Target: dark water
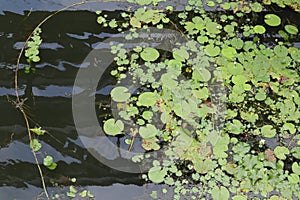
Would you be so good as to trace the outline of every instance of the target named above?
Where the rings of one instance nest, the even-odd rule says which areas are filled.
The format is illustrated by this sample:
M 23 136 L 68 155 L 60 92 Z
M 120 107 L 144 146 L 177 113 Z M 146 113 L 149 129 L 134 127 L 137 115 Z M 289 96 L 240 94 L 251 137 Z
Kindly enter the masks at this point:
M 29 98 L 26 102 L 27 113 L 32 120 L 31 127 L 37 124 L 50 133 L 39 137 L 43 146 L 42 151 L 52 155 L 58 164 L 57 170 L 51 171 L 43 168 L 45 178 L 50 194 L 61 192 L 69 188 L 62 188 L 52 187 L 54 182 L 67 186 L 71 184 L 67 177 L 76 177 L 78 185 L 88 189 L 99 199 L 117 199 L 121 196 L 125 199 L 134 199 L 145 194 L 142 180 L 139 175 L 120 172 L 109 168 L 98 161 L 86 150 L 79 138 L 75 129 L 72 115 L 71 96 L 73 83 L 80 65 L 88 53 L 92 50 L 92 46 L 112 34 L 100 28 L 95 21 L 97 16 L 93 12 L 85 11 L 66 11 L 55 16 L 42 27 L 42 32 L 43 43 L 40 49 L 41 62 L 37 65 L 35 73 L 25 74 L 23 69 L 26 64 L 25 59 L 21 59 L 19 83 L 21 98 Z M 42 192 L 40 178 L 29 145 L 25 124 L 21 115 L 7 99 L 14 100 L 14 91 L 13 87 L 14 69 L 19 51 L 28 34 L 32 31 L 35 25 L 51 13 L 46 11 L 32 11 L 29 16 L 8 11 L 4 11 L 0 18 L 0 113 L 0 199 L 34 199 Z M 106 88 L 98 92 L 103 95 L 108 95 L 110 90 Z M 118 8 L 119 2 L 114 4 Z M 10 5 L 7 0 L 5 5 Z M 41 159 L 44 155 L 38 155 Z

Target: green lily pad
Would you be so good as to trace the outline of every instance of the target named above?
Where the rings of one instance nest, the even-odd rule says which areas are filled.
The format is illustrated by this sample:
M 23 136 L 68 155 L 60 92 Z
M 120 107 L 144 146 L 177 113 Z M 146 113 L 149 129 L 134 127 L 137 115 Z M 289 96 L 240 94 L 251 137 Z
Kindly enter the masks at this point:
M 226 47 L 222 49 L 221 54 L 225 57 L 231 59 L 237 54 L 237 52 L 235 48 L 231 47 Z
M 140 5 L 147 5 L 151 4 L 153 0 L 136 0 L 135 2 Z
M 274 129 L 272 125 L 265 125 L 261 128 L 261 132 L 264 137 L 271 138 L 275 136 L 276 134 L 276 130 Z
M 148 175 L 149 179 L 153 182 L 155 183 L 159 183 L 163 182 L 165 177 L 167 174 L 167 170 L 165 168 L 163 169 L 160 168 L 162 167 L 156 166 L 154 167 L 153 167 L 149 170 Z
M 153 61 L 157 60 L 160 55 L 158 51 L 157 50 L 153 48 L 148 47 L 146 48 L 142 51 L 140 55 L 143 60 L 146 61 L 153 62 Z
M 243 130 L 243 124 L 238 120 L 234 119 L 233 122 L 228 124 L 227 127 L 227 128 L 231 133 L 236 134 L 241 134 Z
M 232 77 L 232 82 L 236 85 L 242 85 L 246 83 L 248 80 L 249 82 L 249 78 L 243 75 L 237 75 Z
M 300 147 L 294 147 L 291 151 L 292 154 L 295 158 L 300 159 Z
M 300 175 L 300 165 L 296 162 L 294 162 L 292 166 L 292 170 L 295 174 Z
M 279 26 L 281 23 L 281 18 L 274 14 L 268 14 L 266 15 L 265 16 L 265 20 L 264 18 L 265 23 L 269 25 L 270 26 L 274 26 L 272 27 Z
M 214 186 L 211 192 L 212 198 L 214 200 L 228 200 L 230 196 L 228 189 L 223 186 L 219 187 L 215 186 L 215 188 Z
M 152 106 L 156 103 L 157 99 L 156 94 L 152 92 L 145 92 L 141 94 L 138 98 L 138 100 L 137 105 L 140 106 L 148 106 L 146 107 Z
M 153 113 L 150 111 L 145 111 L 142 113 L 142 117 L 146 120 L 151 120 L 152 116 L 153 118 Z
M 237 195 L 233 197 L 232 196 L 232 200 L 247 200 L 247 197 L 244 195 Z
M 217 46 L 212 45 L 214 44 L 210 44 L 206 46 L 205 47 L 205 53 L 209 56 L 215 57 L 215 56 L 219 55 L 220 51 L 220 48 Z
M 298 184 L 300 181 L 299 175 L 293 173 L 288 176 L 288 181 L 292 184 Z
M 124 129 L 124 125 L 122 121 L 121 120 L 117 120 L 116 122 L 116 120 L 112 118 L 113 119 L 106 120 L 104 124 L 103 128 L 106 134 L 114 136 L 120 134 L 121 134 Z
M 192 76 L 192 78 L 195 80 L 203 82 L 206 82 L 210 80 L 211 76 L 211 74 L 207 69 L 203 68 L 199 69 L 197 68 L 193 71 Z
M 158 131 L 155 126 L 151 124 L 147 124 L 146 127 L 140 127 L 139 131 L 139 135 L 140 134 L 142 138 L 147 139 L 155 137 L 158 133 Z
M 217 34 L 221 32 L 220 30 L 222 27 L 221 25 L 215 22 L 208 22 L 206 25 L 207 34 L 209 35 L 213 34 Z
M 254 26 L 253 30 L 255 31 L 253 32 L 260 34 L 264 34 L 266 31 L 265 27 L 261 25 L 257 25 L 255 26 Z
M 173 56 L 176 60 L 181 61 L 187 60 L 189 58 L 189 54 L 186 49 L 180 48 L 182 49 L 177 49 L 173 52 Z
M 295 134 L 296 133 L 296 129 L 294 124 L 290 123 L 285 123 L 282 128 L 284 129 L 282 130 L 288 130 L 291 134 Z
M 284 155 L 289 154 L 289 152 L 288 148 L 279 146 L 278 146 L 274 149 L 274 153 L 276 157 L 282 160 L 285 160 L 286 158 L 286 156 Z
M 291 34 L 297 34 L 299 30 L 298 29 L 296 26 L 290 25 L 285 25 L 285 27 L 284 27 L 287 32 Z
M 112 99 L 117 102 L 124 102 L 128 100 L 130 98 L 131 94 L 129 93 L 127 88 L 122 86 L 118 86 L 118 87 L 113 88 L 110 94 L 111 94 Z

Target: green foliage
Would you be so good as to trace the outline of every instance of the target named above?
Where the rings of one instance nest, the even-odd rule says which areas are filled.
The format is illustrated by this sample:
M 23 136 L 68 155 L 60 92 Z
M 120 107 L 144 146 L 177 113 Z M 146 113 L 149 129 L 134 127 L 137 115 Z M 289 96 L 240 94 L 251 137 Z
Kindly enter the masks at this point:
M 114 118 L 106 120 L 103 126 L 103 128 L 106 134 L 114 136 L 122 133 L 122 132 L 124 128 L 124 124 L 121 120 L 117 120 L 113 119 Z
M 281 23 L 281 18 L 278 16 L 274 14 L 268 14 L 266 15 L 265 16 L 265 20 L 264 20 L 267 25 L 272 26 L 279 26 Z
M 48 155 L 49 156 L 46 156 L 43 160 L 44 167 L 45 165 L 48 169 L 53 170 L 57 167 L 57 163 L 54 162 L 53 157 Z
M 168 52 L 139 44 L 131 52 L 127 52 L 122 45 L 112 46 L 111 51 L 116 56 L 115 60 L 118 67 L 111 72 L 121 84 L 129 79 L 142 87 L 131 95 L 126 87 L 118 86 L 111 93 L 112 100 L 118 103 L 119 120 L 111 119 L 105 121 L 103 128 L 108 135 L 124 134 L 126 145 L 141 145 L 146 152 L 161 150 L 165 159 L 153 161 L 153 166 L 144 177 L 146 181 L 172 186 L 174 194 L 172 199 L 179 199 L 183 196 L 190 195 L 192 199 L 228 199 L 243 200 L 251 197 L 269 199 L 285 199 L 300 198 L 299 179 L 300 138 L 299 131 L 300 109 L 299 82 L 300 51 L 289 40 L 298 34 L 298 28 L 273 13 L 265 14 L 262 22 L 256 23 L 255 19 L 268 3 L 237 1 L 224 2 L 220 1 L 199 1 L 189 0 L 184 12 L 176 13 L 177 22 L 171 21 L 173 7 L 167 7 L 163 10 L 157 7 L 142 7 L 129 14 L 121 14 L 132 33 L 137 29 L 146 29 L 151 26 L 159 28 L 168 26 L 186 35 L 191 41 L 181 44 L 171 41 L 175 44 Z M 272 34 L 272 27 L 281 28 L 285 30 L 279 30 L 283 43 L 272 39 L 268 44 L 260 41 L 263 36 Z M 204 5 L 234 11 L 210 14 L 204 9 Z M 112 19 L 109 23 L 104 16 L 97 21 L 108 23 L 112 29 L 118 24 Z M 155 2 L 148 0 L 134 0 L 138 5 L 148 5 Z M 129 42 L 138 35 L 128 34 L 126 38 Z M 151 196 L 158 199 L 159 193 L 155 190 Z M 133 162 L 139 162 L 144 157 L 134 157 Z M 132 129 L 130 135 L 124 131 L 128 128 Z M 136 137 L 139 141 L 134 144 L 132 137 Z M 211 85 L 215 85 L 223 92 L 219 92 Z M 291 170 L 287 171 L 287 165 L 291 165 Z M 270 3 L 278 3 L 281 1 L 270 1 Z M 284 5 L 292 5 L 285 1 Z
M 159 53 L 156 49 L 148 47 L 146 48 L 142 51 L 140 55 L 143 60 L 145 61 L 149 61 L 149 62 L 157 60 L 158 56 L 159 58 Z
M 40 61 L 39 52 L 39 47 L 42 42 L 42 40 L 40 36 L 41 31 L 42 32 L 40 28 L 36 28 L 33 33 L 33 34 L 27 44 L 28 48 L 25 51 L 25 55 L 28 59 L 28 62 L 38 62 Z
M 46 131 L 41 129 L 41 127 L 37 128 L 31 128 L 30 131 L 32 131 L 34 133 L 39 136 L 40 135 L 44 135 Z

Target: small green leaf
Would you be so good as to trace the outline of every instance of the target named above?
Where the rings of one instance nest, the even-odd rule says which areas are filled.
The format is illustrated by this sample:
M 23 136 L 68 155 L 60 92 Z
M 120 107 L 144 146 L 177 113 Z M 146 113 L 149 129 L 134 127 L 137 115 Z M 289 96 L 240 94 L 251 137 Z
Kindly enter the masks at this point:
M 299 175 L 293 173 L 288 176 L 288 181 L 292 184 L 298 184 L 300 180 Z
M 212 190 L 211 192 L 212 196 L 212 199 L 215 200 L 228 200 L 230 196 L 228 189 L 223 186 L 219 187 L 215 186 Z
M 269 25 L 270 26 L 275 26 L 273 27 L 278 26 L 281 24 L 281 18 L 274 14 L 268 14 L 266 15 L 265 16 L 265 20 L 264 18 L 265 23 Z
M 205 53 L 209 56 L 215 57 L 215 56 L 219 55 L 220 51 L 220 48 L 217 46 L 212 45 L 214 44 L 210 44 L 206 46 L 205 47 Z
M 53 170 L 56 168 L 57 164 L 54 162 L 53 157 L 48 155 L 49 156 L 46 156 L 43 160 L 44 167 L 45 165 L 48 169 Z
M 131 94 L 129 93 L 127 88 L 122 86 L 118 86 L 118 87 L 113 88 L 110 94 L 111 94 L 112 99 L 117 102 L 124 102 L 128 100 L 130 98 Z
M 155 126 L 151 124 L 147 124 L 146 127 L 140 127 L 139 131 L 139 135 L 140 134 L 142 138 L 147 139 L 155 137 L 158 133 L 158 131 Z
M 276 134 L 276 130 L 272 128 L 274 127 L 271 125 L 265 125 L 261 128 L 261 132 L 264 137 L 271 138 L 275 136 Z
M 225 57 L 231 59 L 237 54 L 236 48 L 235 50 L 233 47 L 226 47 L 222 49 L 221 54 Z
M 255 31 L 253 32 L 260 34 L 264 34 L 266 30 L 264 26 L 260 25 L 255 25 L 257 26 L 254 26 L 253 30 Z
M 288 148 L 279 146 L 278 146 L 274 149 L 274 153 L 276 157 L 282 160 L 285 160 L 286 158 L 286 156 L 284 155 L 289 154 L 289 152 Z
M 292 166 L 292 170 L 295 174 L 300 175 L 300 165 L 296 162 L 294 162 Z
M 153 182 L 156 183 L 160 183 L 164 181 L 164 178 L 167 174 L 167 170 L 165 169 L 160 169 L 162 168 L 158 166 L 154 166 L 156 167 L 153 167 L 149 170 L 148 175 L 149 179 Z
M 298 32 L 298 28 L 296 26 L 290 25 L 285 25 L 284 29 L 285 27 L 285 29 L 288 33 L 296 35 Z
M 122 121 L 121 120 L 117 120 L 116 122 L 116 120 L 112 118 L 113 119 L 106 120 L 104 124 L 103 128 L 106 134 L 114 136 L 120 134 L 121 134 L 124 129 L 124 125 Z
M 181 48 L 179 49 L 175 49 L 173 53 L 173 57 L 175 58 L 175 60 L 181 61 L 180 62 L 188 59 L 189 58 L 189 54 L 186 49 Z
M 300 147 L 294 147 L 291 151 L 292 154 L 295 158 L 300 159 Z
M 158 59 L 159 55 L 160 55 L 158 51 L 157 50 L 153 48 L 148 47 L 146 48 L 142 51 L 140 55 L 143 60 L 146 61 L 152 62 Z
M 44 135 L 46 131 L 41 129 L 41 127 L 37 128 L 33 128 L 29 130 L 38 135 Z
M 152 106 L 156 103 L 157 99 L 157 97 L 155 93 L 151 92 L 145 92 L 141 94 L 138 98 L 138 100 L 137 105 L 140 106 Z
M 42 146 L 40 142 L 36 139 L 33 139 L 30 144 L 30 145 L 32 149 L 32 150 L 36 152 L 40 150 Z

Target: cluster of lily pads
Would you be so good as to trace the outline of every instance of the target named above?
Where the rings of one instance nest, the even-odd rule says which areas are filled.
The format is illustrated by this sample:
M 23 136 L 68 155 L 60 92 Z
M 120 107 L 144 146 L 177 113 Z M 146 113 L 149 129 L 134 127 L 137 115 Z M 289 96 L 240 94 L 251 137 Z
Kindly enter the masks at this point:
M 158 194 L 172 193 L 172 199 L 179 199 L 183 197 L 190 199 L 211 199 L 220 200 L 232 198 L 236 200 L 251 199 L 287 199 L 300 198 L 300 95 L 300 50 L 290 42 L 299 36 L 297 24 L 285 24 L 278 13 L 261 12 L 268 9 L 269 3 L 299 7 L 299 2 L 281 1 L 262 1 L 265 3 L 238 1 L 226 2 L 189 0 L 184 11 L 174 13 L 172 6 L 167 6 L 162 10 L 157 0 L 130 0 L 142 6 L 133 12 L 122 12 L 118 21 L 98 11 L 98 23 L 120 31 L 127 30 L 131 32 L 125 36 L 129 43 L 140 35 L 135 30 L 154 27 L 158 29 L 170 28 L 182 33 L 189 42 L 177 44 L 174 40 L 174 46 L 169 52 L 144 44 L 138 44 L 129 52 L 123 44 L 112 44 L 111 51 L 115 56 L 116 67 L 110 72 L 119 82 L 110 94 L 118 115 L 105 120 L 103 128 L 106 134 L 123 138 L 130 150 L 140 144 L 145 152 L 163 150 L 164 157 L 153 161 L 153 167 L 143 177 L 147 181 L 163 185 L 162 191 L 152 191 L 152 198 L 160 198 Z M 216 12 L 204 10 L 207 6 L 220 10 Z M 130 82 L 140 88 L 133 88 L 123 83 Z M 269 35 L 277 35 L 275 37 L 265 38 Z M 255 20 L 262 16 L 262 20 Z

